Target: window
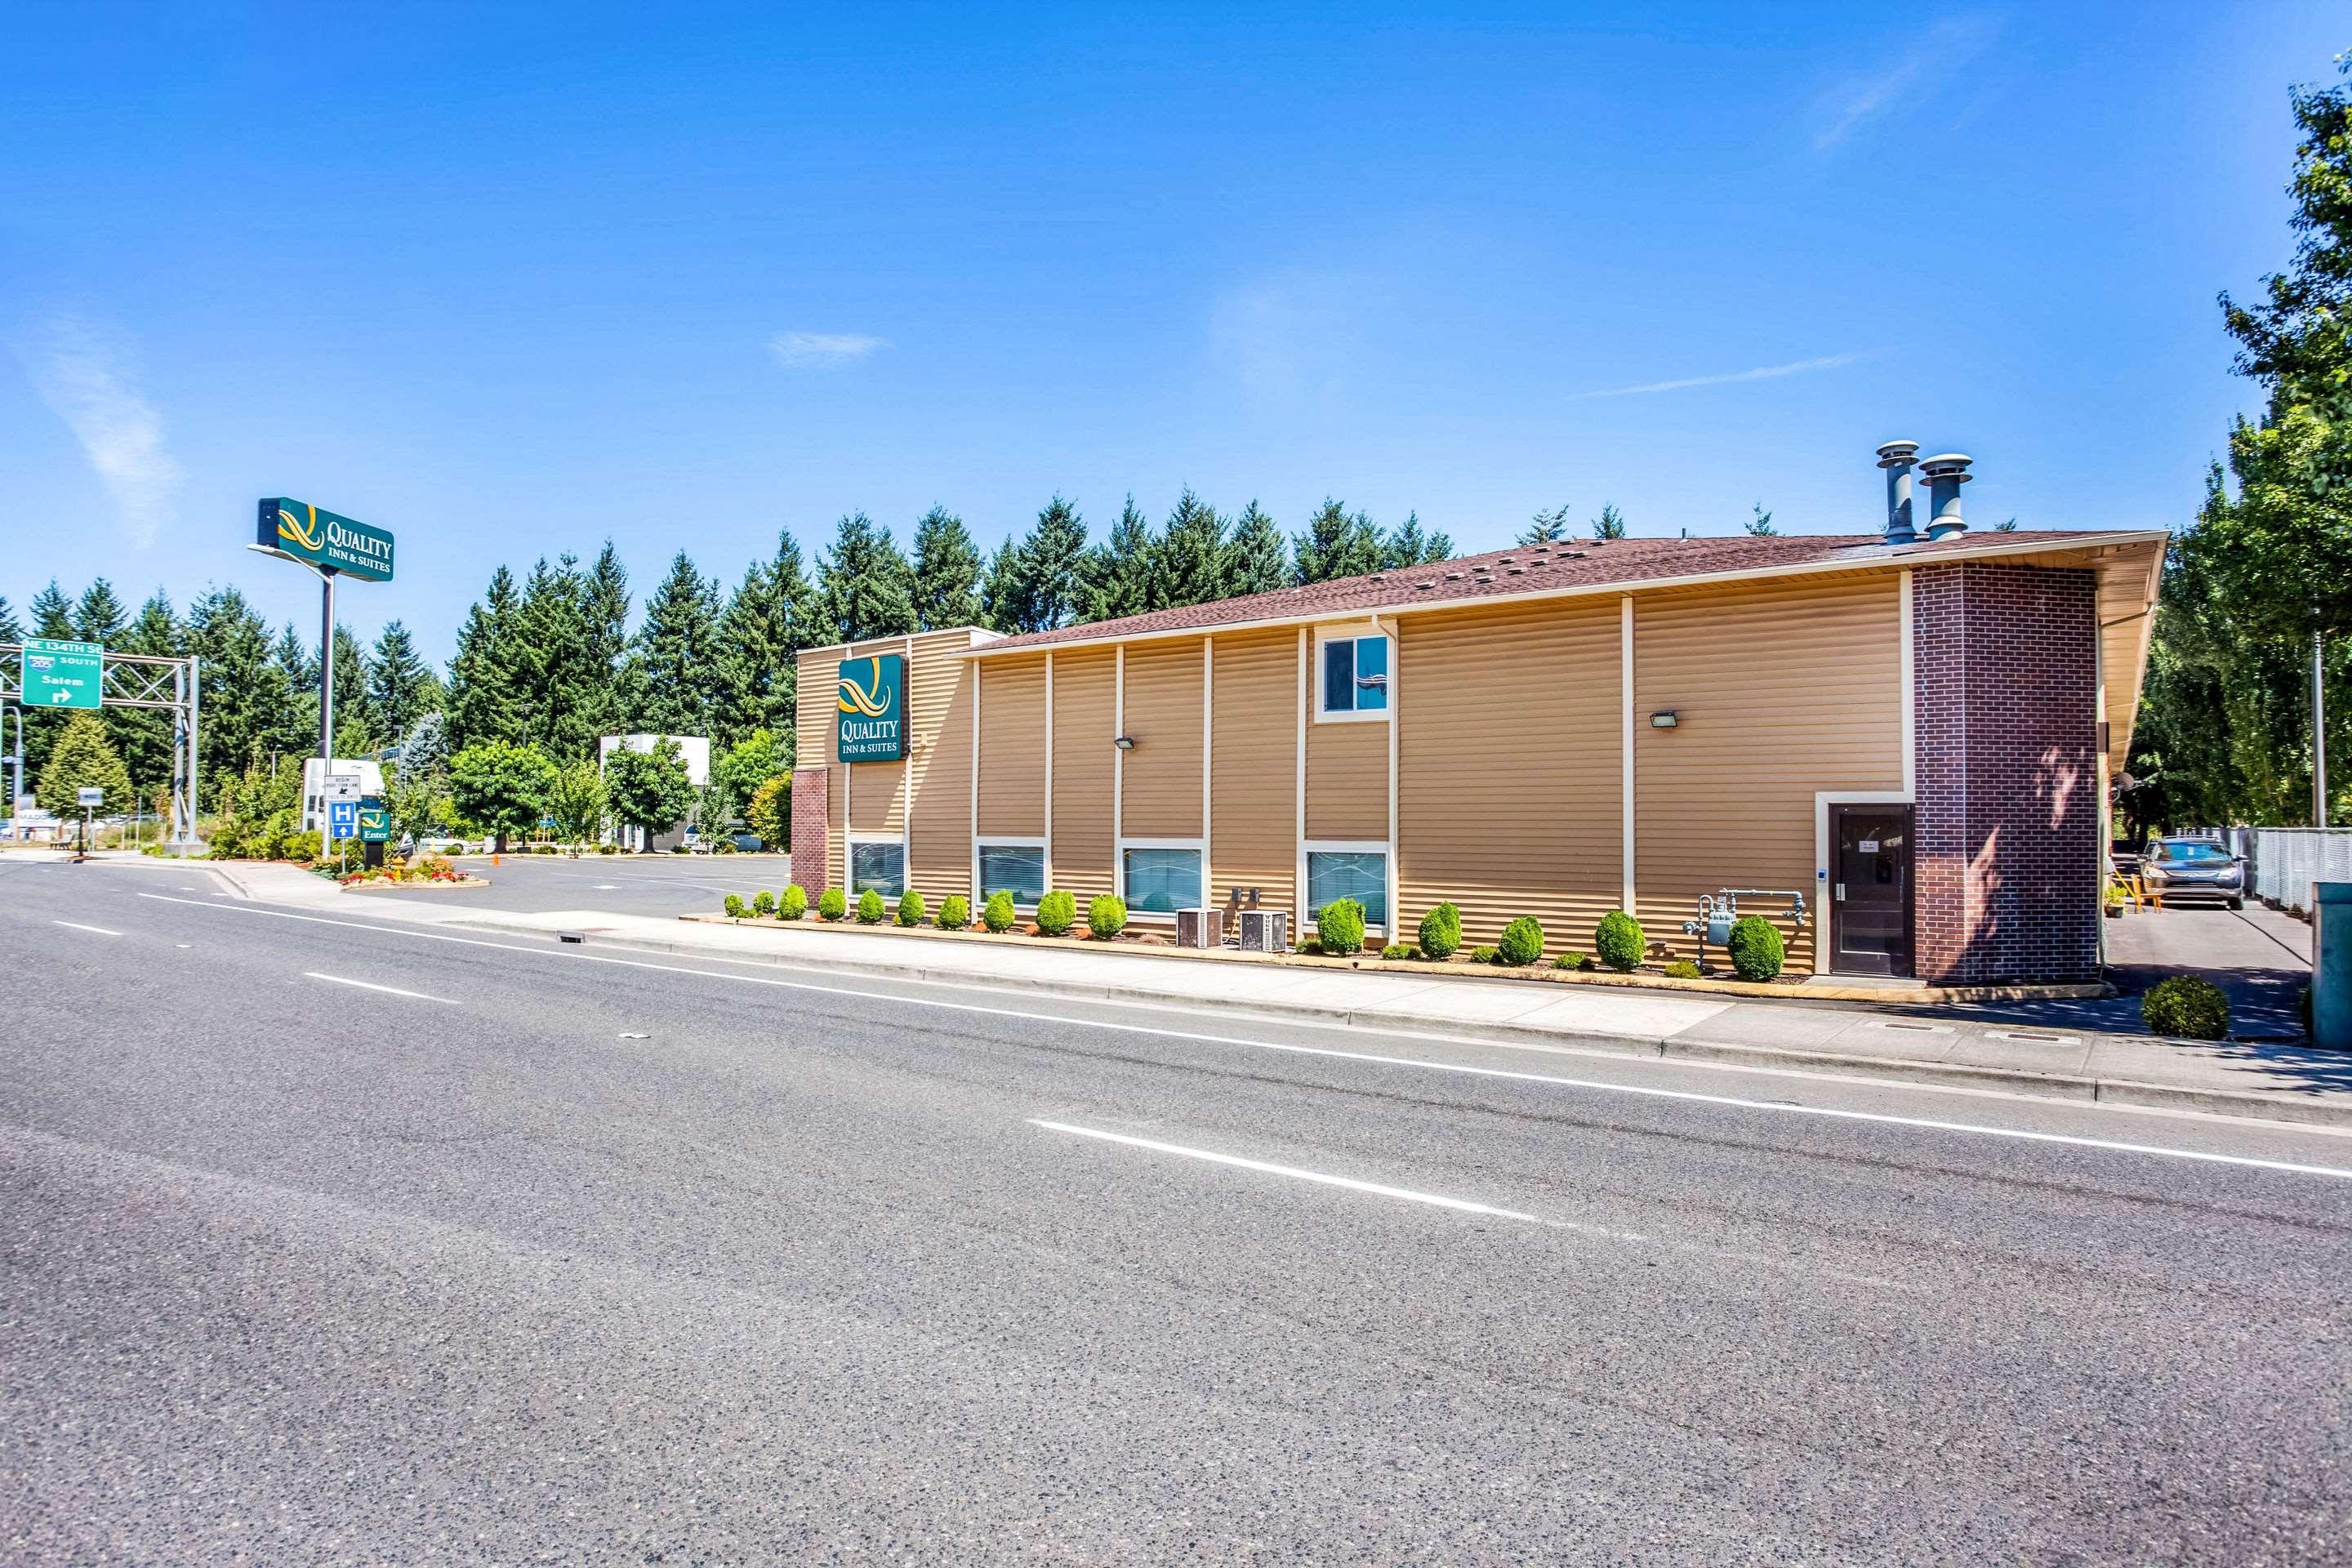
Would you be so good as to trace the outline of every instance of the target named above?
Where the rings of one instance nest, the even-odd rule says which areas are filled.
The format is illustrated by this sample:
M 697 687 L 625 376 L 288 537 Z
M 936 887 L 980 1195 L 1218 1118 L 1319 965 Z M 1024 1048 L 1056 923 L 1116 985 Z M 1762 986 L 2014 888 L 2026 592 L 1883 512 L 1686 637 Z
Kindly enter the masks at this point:
M 869 889 L 892 899 L 904 892 L 904 843 L 898 838 L 880 839 L 853 840 L 850 844 L 850 893 L 853 897 Z
M 1387 857 L 1384 849 L 1310 849 L 1307 855 L 1309 916 L 1340 898 L 1353 898 L 1364 907 L 1367 925 L 1388 926 L 1387 896 Z
M 1384 715 L 1388 706 L 1389 638 L 1383 635 L 1329 638 L 1320 643 L 1321 675 L 1318 716 L 1326 718 Z
M 1045 851 L 1042 844 L 1003 843 L 982 843 L 977 852 L 982 902 L 1000 890 L 1008 891 L 1017 906 L 1034 906 L 1045 891 Z
M 1131 911 L 1169 913 L 1180 909 L 1202 907 L 1202 852 L 1196 847 L 1150 847 L 1124 848 L 1122 859 L 1123 897 Z

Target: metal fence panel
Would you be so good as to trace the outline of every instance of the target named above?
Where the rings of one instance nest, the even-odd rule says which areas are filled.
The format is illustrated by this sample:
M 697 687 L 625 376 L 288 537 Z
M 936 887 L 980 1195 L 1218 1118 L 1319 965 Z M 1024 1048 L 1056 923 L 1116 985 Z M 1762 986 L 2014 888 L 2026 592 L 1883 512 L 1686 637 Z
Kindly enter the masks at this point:
M 2253 895 L 2307 912 L 2314 905 L 2313 885 L 2315 881 L 2352 881 L 2352 828 L 2287 828 L 2258 827 L 2246 830 Z

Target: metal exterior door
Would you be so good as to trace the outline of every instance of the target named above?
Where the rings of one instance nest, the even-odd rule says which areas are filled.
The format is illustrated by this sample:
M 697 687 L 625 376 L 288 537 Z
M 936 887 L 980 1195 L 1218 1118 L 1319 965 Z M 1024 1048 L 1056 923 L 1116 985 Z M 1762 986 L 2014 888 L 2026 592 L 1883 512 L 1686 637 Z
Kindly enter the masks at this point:
M 1905 976 L 1912 975 L 1912 809 L 1907 805 L 1832 805 L 1831 809 L 1835 847 L 1831 914 L 1832 971 L 1842 973 Z

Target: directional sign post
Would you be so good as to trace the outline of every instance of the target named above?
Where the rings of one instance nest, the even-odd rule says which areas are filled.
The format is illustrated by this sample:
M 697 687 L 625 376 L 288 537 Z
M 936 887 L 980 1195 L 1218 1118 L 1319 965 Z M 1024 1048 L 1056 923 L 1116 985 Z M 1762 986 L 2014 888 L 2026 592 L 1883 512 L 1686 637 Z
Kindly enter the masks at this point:
M 358 837 L 360 808 L 356 799 L 348 801 L 336 800 L 329 802 L 329 829 L 331 837 L 337 839 L 351 839 Z
M 104 789 L 100 786 L 78 786 L 77 800 L 84 814 L 81 842 L 78 847 L 76 861 L 86 860 L 89 833 L 92 811 L 102 806 L 104 800 Z
M 39 638 L 28 640 L 22 646 L 20 688 L 25 704 L 31 708 L 95 710 L 101 708 L 103 649 L 100 644 Z

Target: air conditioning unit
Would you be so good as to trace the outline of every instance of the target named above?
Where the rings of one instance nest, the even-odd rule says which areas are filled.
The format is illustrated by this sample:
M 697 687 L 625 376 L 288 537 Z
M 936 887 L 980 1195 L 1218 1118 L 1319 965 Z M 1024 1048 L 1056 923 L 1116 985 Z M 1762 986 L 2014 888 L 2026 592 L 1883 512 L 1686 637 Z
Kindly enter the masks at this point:
M 1242 951 L 1260 952 L 1283 952 L 1289 947 L 1289 912 L 1286 910 L 1243 910 L 1240 914 L 1239 944 Z
M 1177 945 L 1183 948 L 1213 950 L 1222 946 L 1223 934 L 1223 910 L 1220 908 L 1181 909 L 1176 911 Z

